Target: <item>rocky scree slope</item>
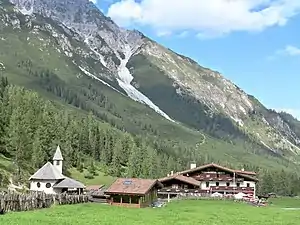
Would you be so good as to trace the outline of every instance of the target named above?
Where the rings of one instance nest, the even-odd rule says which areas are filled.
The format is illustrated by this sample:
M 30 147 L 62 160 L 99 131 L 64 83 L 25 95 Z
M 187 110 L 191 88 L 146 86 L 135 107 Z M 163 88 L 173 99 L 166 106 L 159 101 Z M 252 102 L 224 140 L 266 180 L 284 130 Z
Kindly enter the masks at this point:
M 243 140 L 251 141 L 273 154 L 284 156 L 292 160 L 299 154 L 300 138 L 295 125 L 281 115 L 264 107 L 257 99 L 248 95 L 218 72 L 202 67 L 189 58 L 178 54 L 160 45 L 137 31 L 128 31 L 117 26 L 111 19 L 106 17 L 89 0 L 10 0 L 16 7 L 28 20 L 35 17 L 50 18 L 56 22 L 57 29 L 62 29 L 68 39 L 61 37 L 55 37 L 62 49 L 57 50 L 64 54 L 76 69 L 123 94 L 134 100 L 145 104 L 170 121 L 175 121 L 204 132 L 216 138 L 228 141 Z M 11 23 L 13 27 L 19 26 L 17 19 Z M 46 24 L 45 29 L 51 29 Z M 52 32 L 52 37 L 56 35 Z

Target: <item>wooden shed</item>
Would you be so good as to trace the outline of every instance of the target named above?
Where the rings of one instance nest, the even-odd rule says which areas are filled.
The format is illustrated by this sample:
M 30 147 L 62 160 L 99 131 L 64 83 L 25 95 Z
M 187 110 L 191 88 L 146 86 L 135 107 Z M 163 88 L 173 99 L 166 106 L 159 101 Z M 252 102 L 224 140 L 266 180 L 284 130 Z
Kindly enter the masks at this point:
M 139 208 L 146 207 L 152 204 L 157 198 L 157 189 L 163 185 L 157 180 L 151 179 L 127 178 L 118 178 L 104 193 L 111 196 L 108 201 L 109 204 L 127 207 L 134 207 Z

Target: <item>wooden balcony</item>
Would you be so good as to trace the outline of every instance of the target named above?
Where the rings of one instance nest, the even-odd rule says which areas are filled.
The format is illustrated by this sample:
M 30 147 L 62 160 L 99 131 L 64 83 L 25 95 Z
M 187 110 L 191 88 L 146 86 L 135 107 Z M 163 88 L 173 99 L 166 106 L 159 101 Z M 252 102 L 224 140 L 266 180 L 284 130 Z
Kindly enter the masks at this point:
M 190 193 L 205 193 L 218 192 L 237 193 L 241 192 L 246 193 L 252 193 L 254 192 L 254 188 L 250 187 L 237 187 L 219 186 L 212 186 L 205 190 L 203 189 L 193 189 L 175 188 L 170 188 L 166 187 L 158 190 L 158 194 L 164 194 L 171 193 L 169 194 Z
M 196 175 L 198 176 L 193 176 L 193 178 L 199 181 L 217 181 L 232 182 L 234 179 L 233 177 L 227 176 L 222 176 L 216 177 L 218 176 L 212 176 L 208 177 L 201 175 Z M 236 183 L 237 182 L 242 182 L 245 180 L 242 178 L 235 178 Z
M 209 192 L 209 190 L 193 189 L 176 188 L 163 188 L 158 190 L 158 194 L 163 193 L 169 193 L 173 194 L 182 193 L 205 193 Z
M 213 192 L 219 191 L 222 192 L 241 192 L 245 193 L 254 192 L 254 188 L 252 187 L 236 187 L 220 186 L 214 186 L 210 187 Z

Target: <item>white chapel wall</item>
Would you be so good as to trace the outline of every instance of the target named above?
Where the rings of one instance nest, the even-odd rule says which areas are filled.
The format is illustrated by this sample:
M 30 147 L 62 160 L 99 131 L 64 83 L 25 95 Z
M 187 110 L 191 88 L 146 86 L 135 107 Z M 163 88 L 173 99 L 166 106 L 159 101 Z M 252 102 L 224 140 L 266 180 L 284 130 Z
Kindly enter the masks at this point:
M 46 193 L 47 194 L 56 194 L 57 192 L 57 190 L 53 189 L 53 185 L 58 181 L 56 180 L 31 180 L 30 186 L 30 190 L 33 191 L 42 191 Z M 51 186 L 48 189 L 46 186 L 47 183 L 50 183 Z M 40 187 L 38 187 L 38 182 L 40 185 Z

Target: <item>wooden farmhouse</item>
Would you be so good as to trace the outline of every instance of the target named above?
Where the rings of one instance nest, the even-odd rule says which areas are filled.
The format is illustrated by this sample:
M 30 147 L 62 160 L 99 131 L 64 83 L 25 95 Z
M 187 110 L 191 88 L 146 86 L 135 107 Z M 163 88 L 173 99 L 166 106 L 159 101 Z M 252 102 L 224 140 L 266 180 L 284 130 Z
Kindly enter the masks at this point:
M 149 206 L 155 201 L 157 200 L 157 192 L 158 188 L 162 188 L 162 184 L 158 180 L 152 179 L 125 178 L 118 178 L 104 193 L 110 196 L 108 203 L 112 205 L 140 208 Z
M 171 174 L 165 177 L 158 180 L 163 184 L 163 188 L 160 188 L 158 191 L 159 196 L 164 196 L 168 195 L 168 197 L 173 196 L 184 195 L 205 196 L 215 194 L 221 196 L 226 196 L 238 194 L 242 195 L 246 195 L 250 198 L 253 198 L 255 196 L 256 188 L 256 183 L 258 180 L 255 172 L 246 171 L 242 170 L 236 170 L 228 168 L 213 163 L 198 167 L 197 168 L 195 164 L 191 164 L 191 169 L 175 173 L 171 172 Z

